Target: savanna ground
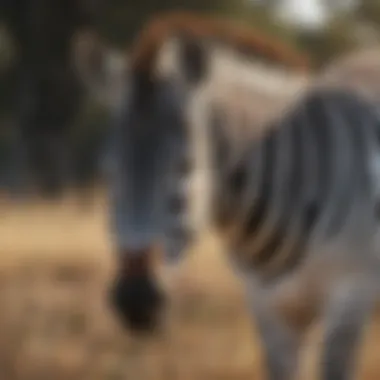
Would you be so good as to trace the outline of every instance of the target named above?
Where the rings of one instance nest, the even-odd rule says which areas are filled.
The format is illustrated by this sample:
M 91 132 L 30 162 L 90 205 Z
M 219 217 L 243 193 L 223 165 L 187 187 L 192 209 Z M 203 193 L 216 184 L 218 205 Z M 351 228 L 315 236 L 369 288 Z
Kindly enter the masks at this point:
M 12 205 L 4 201 L 0 207 L 0 295 L 1 299 L 0 320 L 0 380 L 7 380 L 123 380 L 171 379 L 190 380 L 226 380 L 265 379 L 260 346 L 246 310 L 240 287 L 223 260 L 216 239 L 206 236 L 189 254 L 178 270 L 177 285 L 170 292 L 170 306 L 167 317 L 167 328 L 153 338 L 138 339 L 125 333 L 114 319 L 106 304 L 105 297 L 114 263 L 107 235 L 107 215 L 104 203 L 99 200 L 93 209 L 84 213 L 68 201 L 58 205 Z M 375 317 L 366 334 L 359 367 L 360 379 L 372 380 L 380 379 L 380 326 Z M 303 355 L 303 366 L 300 379 L 313 379 L 320 335 L 316 329 Z

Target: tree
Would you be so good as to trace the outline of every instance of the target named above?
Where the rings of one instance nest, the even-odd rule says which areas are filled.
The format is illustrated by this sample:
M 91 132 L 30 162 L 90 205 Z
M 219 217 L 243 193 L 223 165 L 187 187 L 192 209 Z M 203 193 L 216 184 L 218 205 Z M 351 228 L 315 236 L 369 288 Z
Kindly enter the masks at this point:
M 17 51 L 17 59 L 12 70 L 12 84 L 15 89 L 12 97 L 13 111 L 17 120 L 17 125 L 21 133 L 19 143 L 24 146 L 18 150 L 26 152 L 22 167 L 14 168 L 17 172 L 24 169 L 24 174 L 30 172 L 37 185 L 45 192 L 52 194 L 62 188 L 62 181 L 65 182 L 63 171 L 70 172 L 63 167 L 68 155 L 68 137 L 71 126 L 80 108 L 83 92 L 79 79 L 72 65 L 71 54 L 72 37 L 80 28 L 93 26 L 94 17 L 101 3 L 97 0 L 57 0 L 53 2 L 49 0 L 1 0 L 0 7 L 2 18 L 12 35 Z M 21 162 L 17 158 L 13 162 Z

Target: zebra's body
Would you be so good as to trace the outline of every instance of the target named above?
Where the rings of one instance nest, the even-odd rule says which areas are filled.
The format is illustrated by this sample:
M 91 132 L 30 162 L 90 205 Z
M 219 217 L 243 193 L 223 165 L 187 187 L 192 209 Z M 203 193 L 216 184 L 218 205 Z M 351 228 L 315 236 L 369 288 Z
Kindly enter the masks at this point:
M 358 342 L 360 330 L 374 298 L 378 297 L 380 281 L 380 254 L 378 242 L 379 221 L 377 213 L 380 177 L 378 167 L 380 156 L 379 136 L 380 120 L 376 107 L 355 93 L 335 89 L 312 89 L 284 114 L 263 128 L 261 136 L 256 135 L 241 145 L 240 155 L 234 155 L 230 140 L 226 134 L 223 109 L 208 108 L 212 116 L 209 121 L 213 176 L 212 218 L 232 260 L 247 289 L 247 296 L 263 339 L 268 361 L 270 379 L 292 379 L 295 374 L 297 354 L 303 335 L 318 316 L 325 318 L 327 328 L 322 375 L 324 379 L 347 379 L 353 376 L 354 350 Z M 237 130 L 240 119 L 236 117 Z M 335 354 L 343 356 L 332 359 Z
M 275 277 L 281 272 L 296 268 L 298 260 L 308 248 L 337 240 L 342 236 L 346 239 L 347 228 L 359 229 L 364 220 L 358 222 L 355 211 L 369 208 L 364 233 L 371 237 L 377 226 L 375 215 L 379 179 L 375 170 L 379 157 L 377 134 L 380 124 L 375 108 L 363 101 L 360 97 L 337 90 L 316 90 L 307 95 L 293 109 L 266 128 L 262 136 L 253 139 L 243 147 L 239 158 L 234 157 L 232 164 L 228 159 L 228 140 L 221 156 L 214 165 L 216 181 L 215 217 L 230 245 L 239 252 L 242 260 L 260 273 L 272 272 Z
M 247 289 L 247 298 L 261 337 L 270 380 L 292 380 L 296 374 L 299 355 L 305 333 L 314 321 L 323 320 L 325 328 L 320 375 L 325 380 L 347 380 L 353 378 L 356 353 L 364 324 L 378 294 L 380 279 L 377 208 L 379 193 L 379 116 L 375 105 L 352 92 L 322 88 L 310 88 L 285 113 L 279 114 L 256 133 L 234 141 L 226 132 L 246 122 L 239 117 L 227 119 L 215 93 L 210 92 L 199 98 L 196 91 L 206 79 L 205 53 L 196 42 L 183 36 L 181 73 L 163 78 L 151 74 L 151 61 L 138 60 L 130 74 L 131 81 L 129 98 L 122 104 L 120 145 L 117 154 L 120 164 L 116 176 L 119 186 L 119 197 L 113 204 L 123 219 L 117 236 L 121 263 L 121 273 L 114 291 L 114 302 L 125 320 L 134 327 L 145 326 L 157 315 L 157 286 L 146 258 L 156 238 L 165 238 L 176 256 L 186 240 L 181 235 L 199 227 L 186 223 L 188 194 L 182 186 L 185 175 L 179 171 L 181 152 L 189 153 L 190 148 L 202 156 L 211 180 L 202 204 L 209 212 L 210 221 L 215 225 Z M 168 219 L 171 215 L 171 224 L 176 233 L 168 231 Z M 174 195 L 182 199 L 169 207 Z M 178 231 L 180 244 L 173 243 Z

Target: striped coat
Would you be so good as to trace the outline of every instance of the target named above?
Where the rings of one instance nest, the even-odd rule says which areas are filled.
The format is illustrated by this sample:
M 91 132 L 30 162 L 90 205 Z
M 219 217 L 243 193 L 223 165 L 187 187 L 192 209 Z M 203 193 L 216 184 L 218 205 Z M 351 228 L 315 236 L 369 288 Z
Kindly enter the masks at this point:
M 241 83 L 250 83 L 250 71 L 240 66 L 234 75 L 219 75 L 235 65 L 224 64 L 199 34 L 199 22 L 205 32 L 215 31 L 230 43 L 261 52 L 266 57 L 289 60 L 288 52 L 229 28 L 220 30 L 219 25 L 185 15 L 180 24 L 176 18 L 160 19 L 142 34 L 148 40 L 132 56 L 130 93 L 117 124 L 123 133 L 118 140 L 119 171 L 115 177 L 120 185 L 118 198 L 113 204 L 114 210 L 124 211 L 125 223 L 121 225 L 119 245 L 120 269 L 113 295 L 114 304 L 125 322 L 135 328 L 146 328 L 156 321 L 160 298 L 149 260 L 149 252 L 157 237 L 165 237 L 169 243 L 175 241 L 166 224 L 168 215 L 173 217 L 174 235 L 211 224 L 216 227 L 246 289 L 247 300 L 260 335 L 270 380 L 290 380 L 295 378 L 304 336 L 314 322 L 323 319 L 325 328 L 322 351 L 321 376 L 324 380 L 349 380 L 354 370 L 356 351 L 363 326 L 380 289 L 380 258 L 378 242 L 378 207 L 380 175 L 379 117 L 376 104 L 351 91 L 302 82 L 296 91 L 288 93 L 277 111 L 271 110 L 256 124 L 249 112 L 261 103 L 249 100 L 245 108 L 230 91 L 233 82 L 241 92 Z M 202 173 L 205 185 L 200 208 L 205 223 L 182 224 L 187 213 L 182 201 L 171 202 L 186 175 L 179 168 L 186 154 Z M 163 34 L 166 38 L 173 25 L 180 30 L 177 71 L 164 77 L 153 70 Z M 271 83 L 270 88 L 287 88 L 284 81 L 281 87 Z M 185 193 L 184 200 L 192 198 Z
M 270 380 L 293 379 L 302 337 L 313 322 L 322 316 L 325 323 L 321 368 L 323 380 L 350 379 L 355 368 L 354 355 L 365 320 L 380 290 L 380 259 L 378 205 L 380 190 L 380 148 L 379 144 L 380 116 L 377 111 L 377 104 L 361 96 L 359 92 L 317 84 L 306 90 L 286 110 L 267 122 L 250 138 L 242 138 L 236 149 L 236 141 L 230 138 L 228 132 L 242 129 L 245 121 L 238 117 L 227 118 L 224 105 L 211 95 L 208 103 L 202 98 L 203 124 L 197 129 L 210 131 L 209 138 L 211 183 L 210 188 L 210 221 L 215 225 L 231 259 L 247 290 L 247 297 L 262 339 Z

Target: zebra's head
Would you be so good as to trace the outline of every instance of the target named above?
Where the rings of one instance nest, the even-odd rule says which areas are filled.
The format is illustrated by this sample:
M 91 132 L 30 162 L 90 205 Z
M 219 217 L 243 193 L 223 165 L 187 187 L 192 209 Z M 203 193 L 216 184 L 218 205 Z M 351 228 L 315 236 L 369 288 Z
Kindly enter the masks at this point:
M 135 68 L 129 75 L 128 90 L 116 122 L 117 138 L 114 143 L 114 151 L 116 163 L 113 179 L 113 206 L 112 214 L 120 262 L 120 273 L 112 295 L 114 304 L 124 320 L 133 328 L 143 328 L 150 327 L 156 322 L 160 301 L 158 290 L 153 278 L 150 261 L 155 244 L 169 233 L 173 239 L 187 239 L 182 235 L 189 231 L 182 218 L 185 214 L 186 198 L 184 186 L 189 173 L 191 140 L 186 110 L 193 90 L 201 81 L 206 71 L 203 50 L 193 41 L 187 40 L 181 42 L 178 53 L 180 74 L 176 73 L 163 76 Z

